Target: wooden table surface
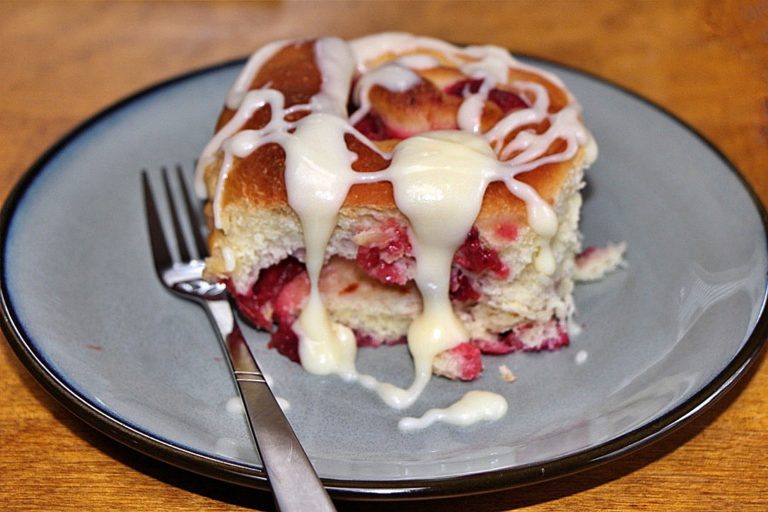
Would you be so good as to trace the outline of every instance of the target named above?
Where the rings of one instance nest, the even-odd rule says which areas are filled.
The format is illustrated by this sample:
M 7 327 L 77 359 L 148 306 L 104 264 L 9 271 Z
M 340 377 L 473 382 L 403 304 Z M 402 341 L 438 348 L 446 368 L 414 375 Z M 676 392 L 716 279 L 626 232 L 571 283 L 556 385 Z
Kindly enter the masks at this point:
M 741 170 L 765 205 L 768 200 L 768 8 L 767 0 L 694 2 L 570 1 L 534 2 L 315 2 L 273 1 L 260 3 L 210 2 L 178 3 L 0 2 L 0 198 L 4 197 L 37 156 L 85 117 L 138 89 L 191 69 L 247 54 L 265 42 L 278 38 L 334 34 L 345 37 L 396 29 L 465 42 L 498 44 L 527 54 L 549 58 L 586 70 L 632 89 L 667 108 L 713 141 Z M 768 510 L 768 366 L 762 357 L 747 376 L 727 396 L 686 426 L 638 453 L 570 477 L 524 489 L 470 497 L 396 506 L 402 510 L 504 510 L 529 507 L 534 510 Z M 0 505 L 3 510 L 200 510 L 273 509 L 268 494 L 219 483 L 159 463 L 109 439 L 81 422 L 45 393 L 22 366 L 6 343 L 0 343 Z M 389 510 L 393 505 L 338 504 L 341 510 Z

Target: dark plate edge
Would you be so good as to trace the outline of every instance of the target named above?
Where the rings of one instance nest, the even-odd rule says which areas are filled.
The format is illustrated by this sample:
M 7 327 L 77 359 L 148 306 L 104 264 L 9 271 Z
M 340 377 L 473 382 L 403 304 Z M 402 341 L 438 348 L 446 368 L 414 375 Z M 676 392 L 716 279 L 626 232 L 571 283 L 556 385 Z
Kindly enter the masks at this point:
M 14 212 L 27 190 L 52 158 L 76 138 L 96 123 L 129 104 L 160 89 L 222 68 L 242 64 L 245 59 L 239 58 L 192 71 L 146 87 L 94 114 L 65 135 L 42 155 L 22 176 L 8 196 L 0 212 L 0 312 L 2 316 L 2 329 L 15 353 L 37 381 L 57 400 L 80 419 L 115 440 L 152 458 L 213 478 L 259 489 L 268 489 L 265 472 L 257 468 L 205 456 L 153 437 L 126 422 L 119 421 L 87 400 L 45 365 L 42 358 L 29 343 L 10 302 L 5 280 L 5 256 L 8 233 Z M 475 494 L 526 486 L 585 470 L 623 456 L 662 438 L 695 417 L 724 395 L 744 375 L 757 359 L 768 335 L 768 312 L 765 291 L 757 324 L 742 348 L 723 370 L 703 388 L 680 405 L 646 425 L 610 441 L 581 452 L 538 464 L 442 479 L 376 481 L 322 480 L 335 497 L 343 499 L 382 500 L 423 499 Z M 717 147 L 688 123 L 658 104 L 623 86 L 587 71 L 539 57 L 515 53 L 524 60 L 535 61 L 581 75 L 609 86 L 639 100 L 675 122 L 694 135 L 712 151 L 737 178 L 749 195 L 762 221 L 764 232 L 768 240 L 768 214 L 752 188 L 734 165 Z

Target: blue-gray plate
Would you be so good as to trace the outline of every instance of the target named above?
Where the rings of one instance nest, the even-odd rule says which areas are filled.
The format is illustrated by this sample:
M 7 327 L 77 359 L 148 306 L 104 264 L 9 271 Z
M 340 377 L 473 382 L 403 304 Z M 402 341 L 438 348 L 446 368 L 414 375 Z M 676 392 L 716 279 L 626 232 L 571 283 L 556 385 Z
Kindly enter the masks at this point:
M 483 388 L 504 394 L 510 410 L 502 420 L 465 428 L 437 425 L 420 432 L 401 433 L 396 426 L 402 414 L 386 407 L 372 393 L 334 377 L 316 378 L 266 347 L 264 335 L 248 329 L 245 334 L 267 373 L 272 375 L 276 393 L 290 402 L 287 414 L 324 482 L 337 496 L 390 499 L 465 494 L 515 487 L 565 475 L 637 449 L 684 423 L 724 393 L 756 358 L 768 332 L 766 309 L 766 212 L 735 169 L 711 144 L 670 114 L 629 92 L 591 76 L 550 63 L 535 62 L 561 76 L 583 105 L 586 119 L 600 146 L 600 158 L 589 171 L 582 224 L 586 245 L 626 240 L 628 266 L 599 282 L 576 287 L 577 318 L 585 328 L 566 350 L 485 358 L 485 374 L 473 384 L 434 379 L 422 400 L 406 412 L 411 416 L 452 402 L 469 389 Z M 195 305 L 170 296 L 153 274 L 140 191 L 140 170 L 182 163 L 189 169 L 208 139 L 227 90 L 242 64 L 239 60 L 186 75 L 143 91 L 94 116 L 44 154 L 22 179 L 5 204 L 0 232 L 4 329 L 10 344 L 35 377 L 76 415 L 126 445 L 167 462 L 215 478 L 266 489 L 265 476 L 248 435 L 244 415 L 229 402 L 237 394 L 207 319 Z M 403 385 L 409 381 L 411 366 L 406 347 L 360 350 L 358 365 L 362 370 Z M 496 368 L 505 363 L 518 378 L 514 383 L 503 382 Z

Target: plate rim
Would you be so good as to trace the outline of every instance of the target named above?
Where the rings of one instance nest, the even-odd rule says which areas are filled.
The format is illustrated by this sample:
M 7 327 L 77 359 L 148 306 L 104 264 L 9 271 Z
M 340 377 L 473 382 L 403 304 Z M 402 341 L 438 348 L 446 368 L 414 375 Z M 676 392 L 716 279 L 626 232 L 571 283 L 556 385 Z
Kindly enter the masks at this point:
M 6 271 L 6 254 L 9 230 L 20 203 L 34 182 L 45 170 L 49 162 L 81 135 L 100 121 L 149 95 L 182 82 L 229 67 L 242 65 L 247 57 L 239 57 L 192 70 L 141 88 L 91 115 L 62 136 L 38 157 L 16 182 L 6 199 L 0 213 L 0 327 L 15 354 L 40 385 L 72 414 L 108 437 L 146 456 L 207 477 L 262 490 L 269 489 L 265 472 L 257 467 L 205 455 L 152 435 L 99 407 L 46 363 L 46 357 L 37 350 L 15 311 L 7 288 Z M 334 497 L 361 500 L 400 500 L 462 496 L 522 487 L 570 475 L 622 457 L 658 440 L 687 423 L 725 395 L 748 371 L 758 359 L 768 336 L 768 286 L 765 287 L 756 324 L 742 347 L 721 371 L 696 393 L 675 407 L 631 431 L 592 447 L 539 463 L 442 478 L 380 481 L 322 478 L 323 482 Z M 627 87 L 592 72 L 545 58 L 513 52 L 513 56 L 571 72 L 610 87 L 641 102 L 679 125 L 707 147 L 737 179 L 750 198 L 762 222 L 763 231 L 768 243 L 768 213 L 752 187 L 737 168 L 718 147 L 691 125 L 664 107 Z

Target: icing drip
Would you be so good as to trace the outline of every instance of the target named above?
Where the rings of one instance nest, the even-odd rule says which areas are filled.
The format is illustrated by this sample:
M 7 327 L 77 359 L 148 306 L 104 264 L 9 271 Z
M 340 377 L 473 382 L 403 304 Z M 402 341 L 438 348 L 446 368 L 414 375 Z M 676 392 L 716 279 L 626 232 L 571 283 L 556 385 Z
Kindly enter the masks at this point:
M 376 391 L 387 404 L 400 410 L 413 404 L 430 381 L 434 356 L 469 339 L 467 331 L 452 309 L 449 294 L 452 258 L 477 218 L 488 183 L 502 180 L 510 191 L 526 203 L 529 227 L 543 239 L 534 263 L 539 271 L 552 274 L 556 267 L 548 243 L 558 230 L 557 217 L 548 203 L 531 187 L 514 176 L 548 163 L 570 160 L 591 138 L 579 120 L 579 107 L 573 102 L 551 114 L 548 89 L 535 82 L 514 82 L 511 86 L 530 101 L 529 106 L 509 113 L 486 133 L 481 133 L 481 120 L 490 91 L 498 84 L 507 84 L 510 68 L 529 69 L 500 48 L 475 46 L 462 49 L 434 39 L 391 33 L 346 42 L 335 38 L 319 39 L 315 44 L 316 62 L 322 78 L 321 90 L 306 104 L 285 108 L 283 94 L 269 88 L 247 91 L 260 67 L 289 42 L 272 43 L 253 55 L 227 97 L 227 106 L 238 111 L 206 146 L 198 162 L 198 185 L 202 188 L 202 171 L 223 152 L 213 203 L 214 225 L 221 229 L 221 196 L 229 171 L 236 158 L 244 158 L 266 143 L 278 143 L 286 150 L 285 181 L 289 204 L 300 219 L 305 239 L 305 261 L 310 283 L 309 297 L 293 327 L 298 336 L 301 364 L 312 374 L 336 374 Z M 352 185 L 384 180 L 392 182 L 397 208 L 408 218 L 410 238 L 416 263 L 415 280 L 423 300 L 423 310 L 408 329 L 408 346 L 414 362 L 414 382 L 405 390 L 355 371 L 356 340 L 350 328 L 331 322 L 317 286 L 327 246 L 336 225 L 338 213 Z M 456 120 L 462 131 L 436 131 L 414 136 L 399 142 L 392 154 L 384 153 L 352 126 L 370 111 L 369 93 L 376 85 L 395 92 L 404 92 L 423 80 L 416 70 L 439 66 L 436 51 L 470 78 L 482 81 L 476 93 L 465 92 Z M 437 420 L 460 424 L 501 417 L 506 412 L 506 401 L 496 394 L 472 391 L 448 409 L 431 411 L 421 418 L 404 418 L 399 426 L 405 430 L 421 428 Z M 352 168 L 356 155 L 348 149 L 344 137 L 350 134 L 391 162 L 383 171 L 363 173 Z M 271 110 L 271 120 L 259 130 L 239 130 L 255 111 L 268 105 Z M 352 95 L 359 109 L 347 119 L 346 108 L 354 72 L 361 74 Z M 546 120 L 550 126 L 540 134 L 524 128 Z M 563 151 L 547 154 L 558 139 L 566 144 Z M 300 120 L 290 122 L 285 119 L 296 112 L 307 112 Z M 386 63 L 375 62 L 382 54 L 394 55 Z M 535 71 L 557 85 L 557 78 Z M 510 141 L 509 133 L 522 128 Z
M 338 212 L 356 175 L 351 166 L 355 155 L 347 149 L 343 135 L 347 126 L 345 121 L 338 117 L 320 113 L 307 116 L 299 122 L 294 133 L 279 139 L 286 152 L 285 180 L 289 203 L 300 219 L 305 239 L 305 262 L 310 282 L 310 296 L 297 321 L 298 326 L 293 329 L 300 334 L 299 354 L 303 365 L 309 372 L 317 374 L 339 373 L 343 375 L 354 373 L 355 337 L 348 328 L 332 323 L 322 302 L 318 285 L 320 272 L 324 261 L 326 247 L 336 224 Z
M 423 300 L 422 313 L 413 321 L 408 330 L 408 346 L 414 361 L 415 379 L 409 390 L 400 390 L 388 385 L 378 390 L 386 402 L 398 408 L 406 407 L 414 402 L 431 378 L 433 359 L 440 353 L 468 340 L 468 333 L 453 311 L 449 295 L 452 258 L 465 238 L 479 212 L 483 196 L 497 162 L 494 154 L 484 140 L 471 134 L 455 131 L 441 131 L 415 136 L 403 141 L 396 147 L 388 173 L 394 188 L 395 200 L 399 210 L 409 219 L 413 252 L 416 262 L 415 281 Z
M 399 430 L 408 431 L 423 429 L 437 422 L 442 422 L 460 426 L 467 426 L 480 421 L 496 421 L 506 414 L 508 407 L 507 401 L 501 395 L 485 391 L 472 390 L 466 393 L 461 399 L 445 409 L 430 409 L 421 418 L 409 417 L 402 418 L 398 424 Z

